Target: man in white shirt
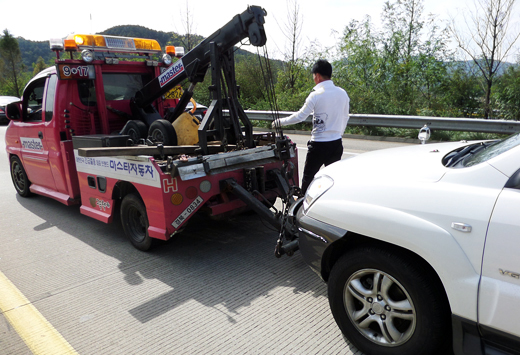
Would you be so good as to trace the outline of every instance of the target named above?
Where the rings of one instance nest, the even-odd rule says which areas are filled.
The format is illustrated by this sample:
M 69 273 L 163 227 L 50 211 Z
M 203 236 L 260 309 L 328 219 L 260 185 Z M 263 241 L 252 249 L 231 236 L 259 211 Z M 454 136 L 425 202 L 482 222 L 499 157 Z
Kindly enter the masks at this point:
M 313 127 L 310 141 L 307 144 L 308 150 L 304 170 L 301 189 L 304 194 L 314 177 L 322 165 L 326 166 L 341 159 L 343 152 L 342 137 L 349 119 L 349 97 L 345 90 L 334 85 L 331 79 L 332 73 L 332 66 L 328 61 L 319 59 L 312 67 L 313 78 L 316 85 L 303 106 L 299 111 L 288 117 L 275 120 L 272 124 L 272 128 L 303 122 L 311 113 L 313 117 Z

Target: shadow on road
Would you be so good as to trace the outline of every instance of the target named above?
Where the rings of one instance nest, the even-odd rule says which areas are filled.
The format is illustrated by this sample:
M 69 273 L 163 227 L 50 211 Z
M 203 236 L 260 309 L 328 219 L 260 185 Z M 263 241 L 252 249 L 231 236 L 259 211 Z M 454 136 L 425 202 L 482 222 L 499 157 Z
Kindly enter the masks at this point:
M 286 302 L 273 296 L 273 291 L 279 287 L 290 288 L 293 293 L 310 293 L 315 297 L 326 296 L 326 286 L 305 264 L 299 252 L 291 258 L 276 259 L 273 255 L 277 234 L 255 214 L 244 214 L 227 221 L 214 221 L 205 216 L 197 215 L 189 222 L 185 230 L 168 242 L 161 242 L 148 252 L 137 251 L 126 239 L 118 218 L 110 226 L 80 214 L 79 206 L 68 207 L 48 198 L 37 196 L 28 199 L 17 196 L 18 202 L 29 211 L 45 221 L 34 229 L 41 230 L 54 226 L 98 251 L 118 260 L 121 277 L 130 285 L 139 285 L 146 279 L 157 279 L 172 289 L 129 310 L 130 314 L 143 324 L 193 299 L 208 307 L 225 306 L 229 322 L 235 322 L 233 315 L 256 300 L 272 297 L 272 302 Z

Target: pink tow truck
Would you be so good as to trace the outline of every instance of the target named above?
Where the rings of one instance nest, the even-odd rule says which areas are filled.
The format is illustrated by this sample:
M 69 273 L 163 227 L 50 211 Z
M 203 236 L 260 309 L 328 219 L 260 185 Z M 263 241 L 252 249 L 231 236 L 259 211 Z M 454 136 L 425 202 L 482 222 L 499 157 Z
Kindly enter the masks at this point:
M 273 208 L 273 202 L 280 196 L 289 205 L 299 193 L 296 147 L 285 135 L 270 133 L 253 134 L 251 123 L 238 101 L 234 71 L 233 46 L 246 38 L 255 46 L 264 46 L 266 38 L 263 26 L 265 10 L 252 5 L 185 55 L 181 48 L 167 47 L 164 52 L 155 40 L 97 35 L 71 35 L 65 39 L 51 40 L 50 47 L 57 54 L 56 65 L 41 72 L 27 84 L 20 102 L 9 104 L 5 109 L 10 122 L 6 134 L 6 144 L 14 187 L 22 197 L 38 194 L 49 197 L 68 205 L 81 204 L 81 213 L 106 223 L 112 222 L 114 215 L 119 212 L 125 233 L 136 248 L 148 251 L 154 239 L 167 240 L 180 231 L 198 210 L 213 216 L 227 216 L 251 207 L 273 225 L 282 230 L 287 215 Z M 196 85 L 202 82 L 208 69 L 212 72 L 212 102 L 202 120 L 186 111 Z M 190 86 L 179 96 L 181 82 Z

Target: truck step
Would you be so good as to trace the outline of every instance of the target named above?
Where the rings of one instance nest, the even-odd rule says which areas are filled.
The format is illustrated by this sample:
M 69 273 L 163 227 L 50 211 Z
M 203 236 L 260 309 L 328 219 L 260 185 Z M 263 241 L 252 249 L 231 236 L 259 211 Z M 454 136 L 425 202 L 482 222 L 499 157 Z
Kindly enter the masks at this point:
M 73 205 L 79 204 L 81 202 L 78 200 L 72 199 L 69 195 L 55 191 L 45 187 L 38 185 L 32 184 L 30 187 L 30 191 L 36 194 L 41 195 L 52 198 L 68 206 Z

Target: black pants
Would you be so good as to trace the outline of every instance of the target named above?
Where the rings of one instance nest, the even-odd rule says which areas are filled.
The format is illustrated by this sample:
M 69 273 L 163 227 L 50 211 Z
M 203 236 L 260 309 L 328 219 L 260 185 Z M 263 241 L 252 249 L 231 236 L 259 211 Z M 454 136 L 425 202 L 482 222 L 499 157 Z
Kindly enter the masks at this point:
M 340 160 L 342 156 L 343 152 L 342 139 L 338 139 L 338 140 L 326 142 L 318 142 L 310 141 L 307 143 L 308 151 L 306 158 L 303 175 L 301 188 L 303 193 L 305 193 L 315 175 L 320 169 L 322 165 L 326 166 Z

